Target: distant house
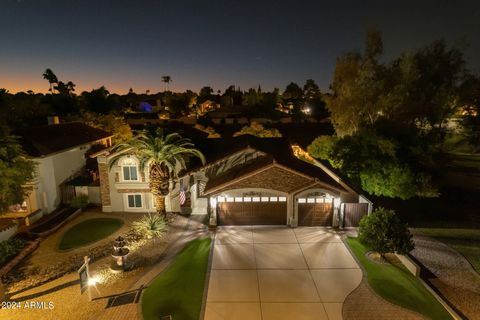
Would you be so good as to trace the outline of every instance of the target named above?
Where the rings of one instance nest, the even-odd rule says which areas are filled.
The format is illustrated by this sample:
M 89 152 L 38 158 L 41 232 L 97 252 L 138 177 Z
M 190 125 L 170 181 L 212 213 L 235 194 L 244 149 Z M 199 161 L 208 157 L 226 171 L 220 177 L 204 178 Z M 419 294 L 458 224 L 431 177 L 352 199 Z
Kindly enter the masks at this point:
M 197 112 L 201 115 L 202 115 L 208 112 L 213 111 L 220 108 L 221 106 L 221 105 L 211 100 L 207 100 L 202 103 L 198 105 L 198 109 Z
M 94 145 L 111 146 L 111 134 L 102 130 L 94 128 L 79 122 L 53 124 L 44 126 L 27 128 L 14 132 L 18 137 L 25 152 L 32 157 L 36 164 L 36 177 L 32 184 L 32 191 L 23 203 L 11 206 L 7 216 L 20 218 L 28 216 L 36 212 L 49 213 L 56 209 L 62 201 L 69 195 L 62 194 L 64 185 L 78 174 L 86 165 L 86 152 Z
M 245 114 L 246 108 L 243 106 L 223 106 L 207 113 L 209 118 L 211 119 L 214 124 L 247 124 L 248 120 Z
M 256 138 L 249 135 L 230 139 L 205 139 L 195 144 L 206 155 L 207 164 L 194 166 L 192 170 L 182 174 L 180 180 L 172 184 L 172 190 L 166 198 L 167 211 L 209 215 L 212 224 L 223 225 L 280 225 L 335 226 L 346 227 L 357 226 L 360 218 L 371 210 L 371 203 L 364 197 L 351 187 L 326 166 L 320 163 L 310 163 L 296 157 L 289 142 L 282 138 Z M 103 212 L 155 212 L 154 200 L 149 188 L 148 168 L 141 172 L 138 161 L 133 154 L 126 153 L 115 163 L 109 163 L 115 154 L 105 152 L 97 157 L 100 175 L 100 184 Z M 185 192 L 187 201 L 180 203 L 180 192 Z

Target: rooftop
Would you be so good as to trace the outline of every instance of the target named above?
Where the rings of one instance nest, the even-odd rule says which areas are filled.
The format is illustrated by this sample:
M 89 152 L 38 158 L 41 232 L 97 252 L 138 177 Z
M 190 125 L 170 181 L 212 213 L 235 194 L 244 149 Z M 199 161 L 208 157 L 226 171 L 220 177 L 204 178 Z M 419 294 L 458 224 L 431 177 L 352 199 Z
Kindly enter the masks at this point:
M 67 150 L 82 145 L 110 137 L 112 134 L 100 129 L 94 128 L 83 123 L 77 122 L 66 123 L 26 128 L 14 132 L 15 135 L 20 137 L 20 142 L 25 152 L 32 157 L 39 157 L 44 156 L 64 150 Z

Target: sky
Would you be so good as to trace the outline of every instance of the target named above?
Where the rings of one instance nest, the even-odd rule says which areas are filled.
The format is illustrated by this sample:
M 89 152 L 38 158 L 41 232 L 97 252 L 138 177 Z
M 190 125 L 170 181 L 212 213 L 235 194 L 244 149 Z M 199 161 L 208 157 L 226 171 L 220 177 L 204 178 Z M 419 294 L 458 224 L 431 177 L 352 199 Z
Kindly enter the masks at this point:
M 161 76 L 168 75 L 172 77 L 171 91 L 197 90 L 206 85 L 222 91 L 231 84 L 244 89 L 260 86 L 266 91 L 277 87 L 282 90 L 291 80 L 302 85 L 306 79 L 313 79 L 326 91 L 332 78 L 336 58 L 343 53 L 362 50 L 366 31 L 373 26 L 383 33 L 385 61 L 394 58 L 401 52 L 413 50 L 443 37 L 451 46 L 469 44 L 464 53 L 470 69 L 480 75 L 480 0 L 405 0 L 401 1 L 345 0 L 330 1 L 194 0 L 0 0 L 0 88 L 5 88 L 12 92 L 32 90 L 36 92 L 47 92 L 49 85 L 41 76 L 46 68 L 51 68 L 62 82 L 73 81 L 77 86 L 77 93 L 105 85 L 110 92 L 125 93 L 132 87 L 136 93 L 164 91 Z

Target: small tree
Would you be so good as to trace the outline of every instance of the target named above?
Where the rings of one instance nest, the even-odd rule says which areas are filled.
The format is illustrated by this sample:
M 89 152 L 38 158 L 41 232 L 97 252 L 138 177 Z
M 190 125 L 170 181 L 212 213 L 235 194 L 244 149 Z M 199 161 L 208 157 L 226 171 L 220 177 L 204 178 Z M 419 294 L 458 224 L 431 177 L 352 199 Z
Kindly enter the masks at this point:
M 149 214 L 143 216 L 140 220 L 133 222 L 133 229 L 139 234 L 149 239 L 154 238 L 152 237 L 159 238 L 163 238 L 167 230 L 167 225 L 165 221 L 162 217 L 158 215 L 154 215 L 149 213 Z
M 384 208 L 380 207 L 369 215 L 363 217 L 359 224 L 359 233 L 358 237 L 361 242 L 380 254 L 383 257 L 386 253 L 393 252 L 401 254 L 406 254 L 414 249 L 414 244 L 410 233 L 406 224 L 402 222 L 393 210 L 388 210 Z

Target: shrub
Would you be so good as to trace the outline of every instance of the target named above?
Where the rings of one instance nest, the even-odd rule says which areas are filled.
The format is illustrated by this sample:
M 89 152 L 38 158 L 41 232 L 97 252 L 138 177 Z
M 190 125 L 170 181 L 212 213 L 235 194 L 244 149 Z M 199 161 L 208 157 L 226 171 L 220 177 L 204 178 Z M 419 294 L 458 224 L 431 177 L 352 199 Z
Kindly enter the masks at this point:
M 383 256 L 385 253 L 394 252 L 401 254 L 406 254 L 415 248 L 412 240 L 412 236 L 409 231 L 407 225 L 400 220 L 393 210 L 389 210 L 380 207 L 370 214 L 362 218 L 359 224 L 359 240 L 366 245 Z
M 140 220 L 133 222 L 133 229 L 139 234 L 150 239 L 154 237 L 159 238 L 163 238 L 167 230 L 167 225 L 164 219 L 160 215 L 156 214 L 152 214 L 148 214 L 143 216 Z
M 86 208 L 89 203 L 89 199 L 87 195 L 82 195 L 84 194 L 76 196 L 71 200 L 70 205 L 73 208 Z
M 12 257 L 19 253 L 25 245 L 25 241 L 21 239 L 17 238 L 13 238 L 0 242 L 0 265 L 2 265 Z

